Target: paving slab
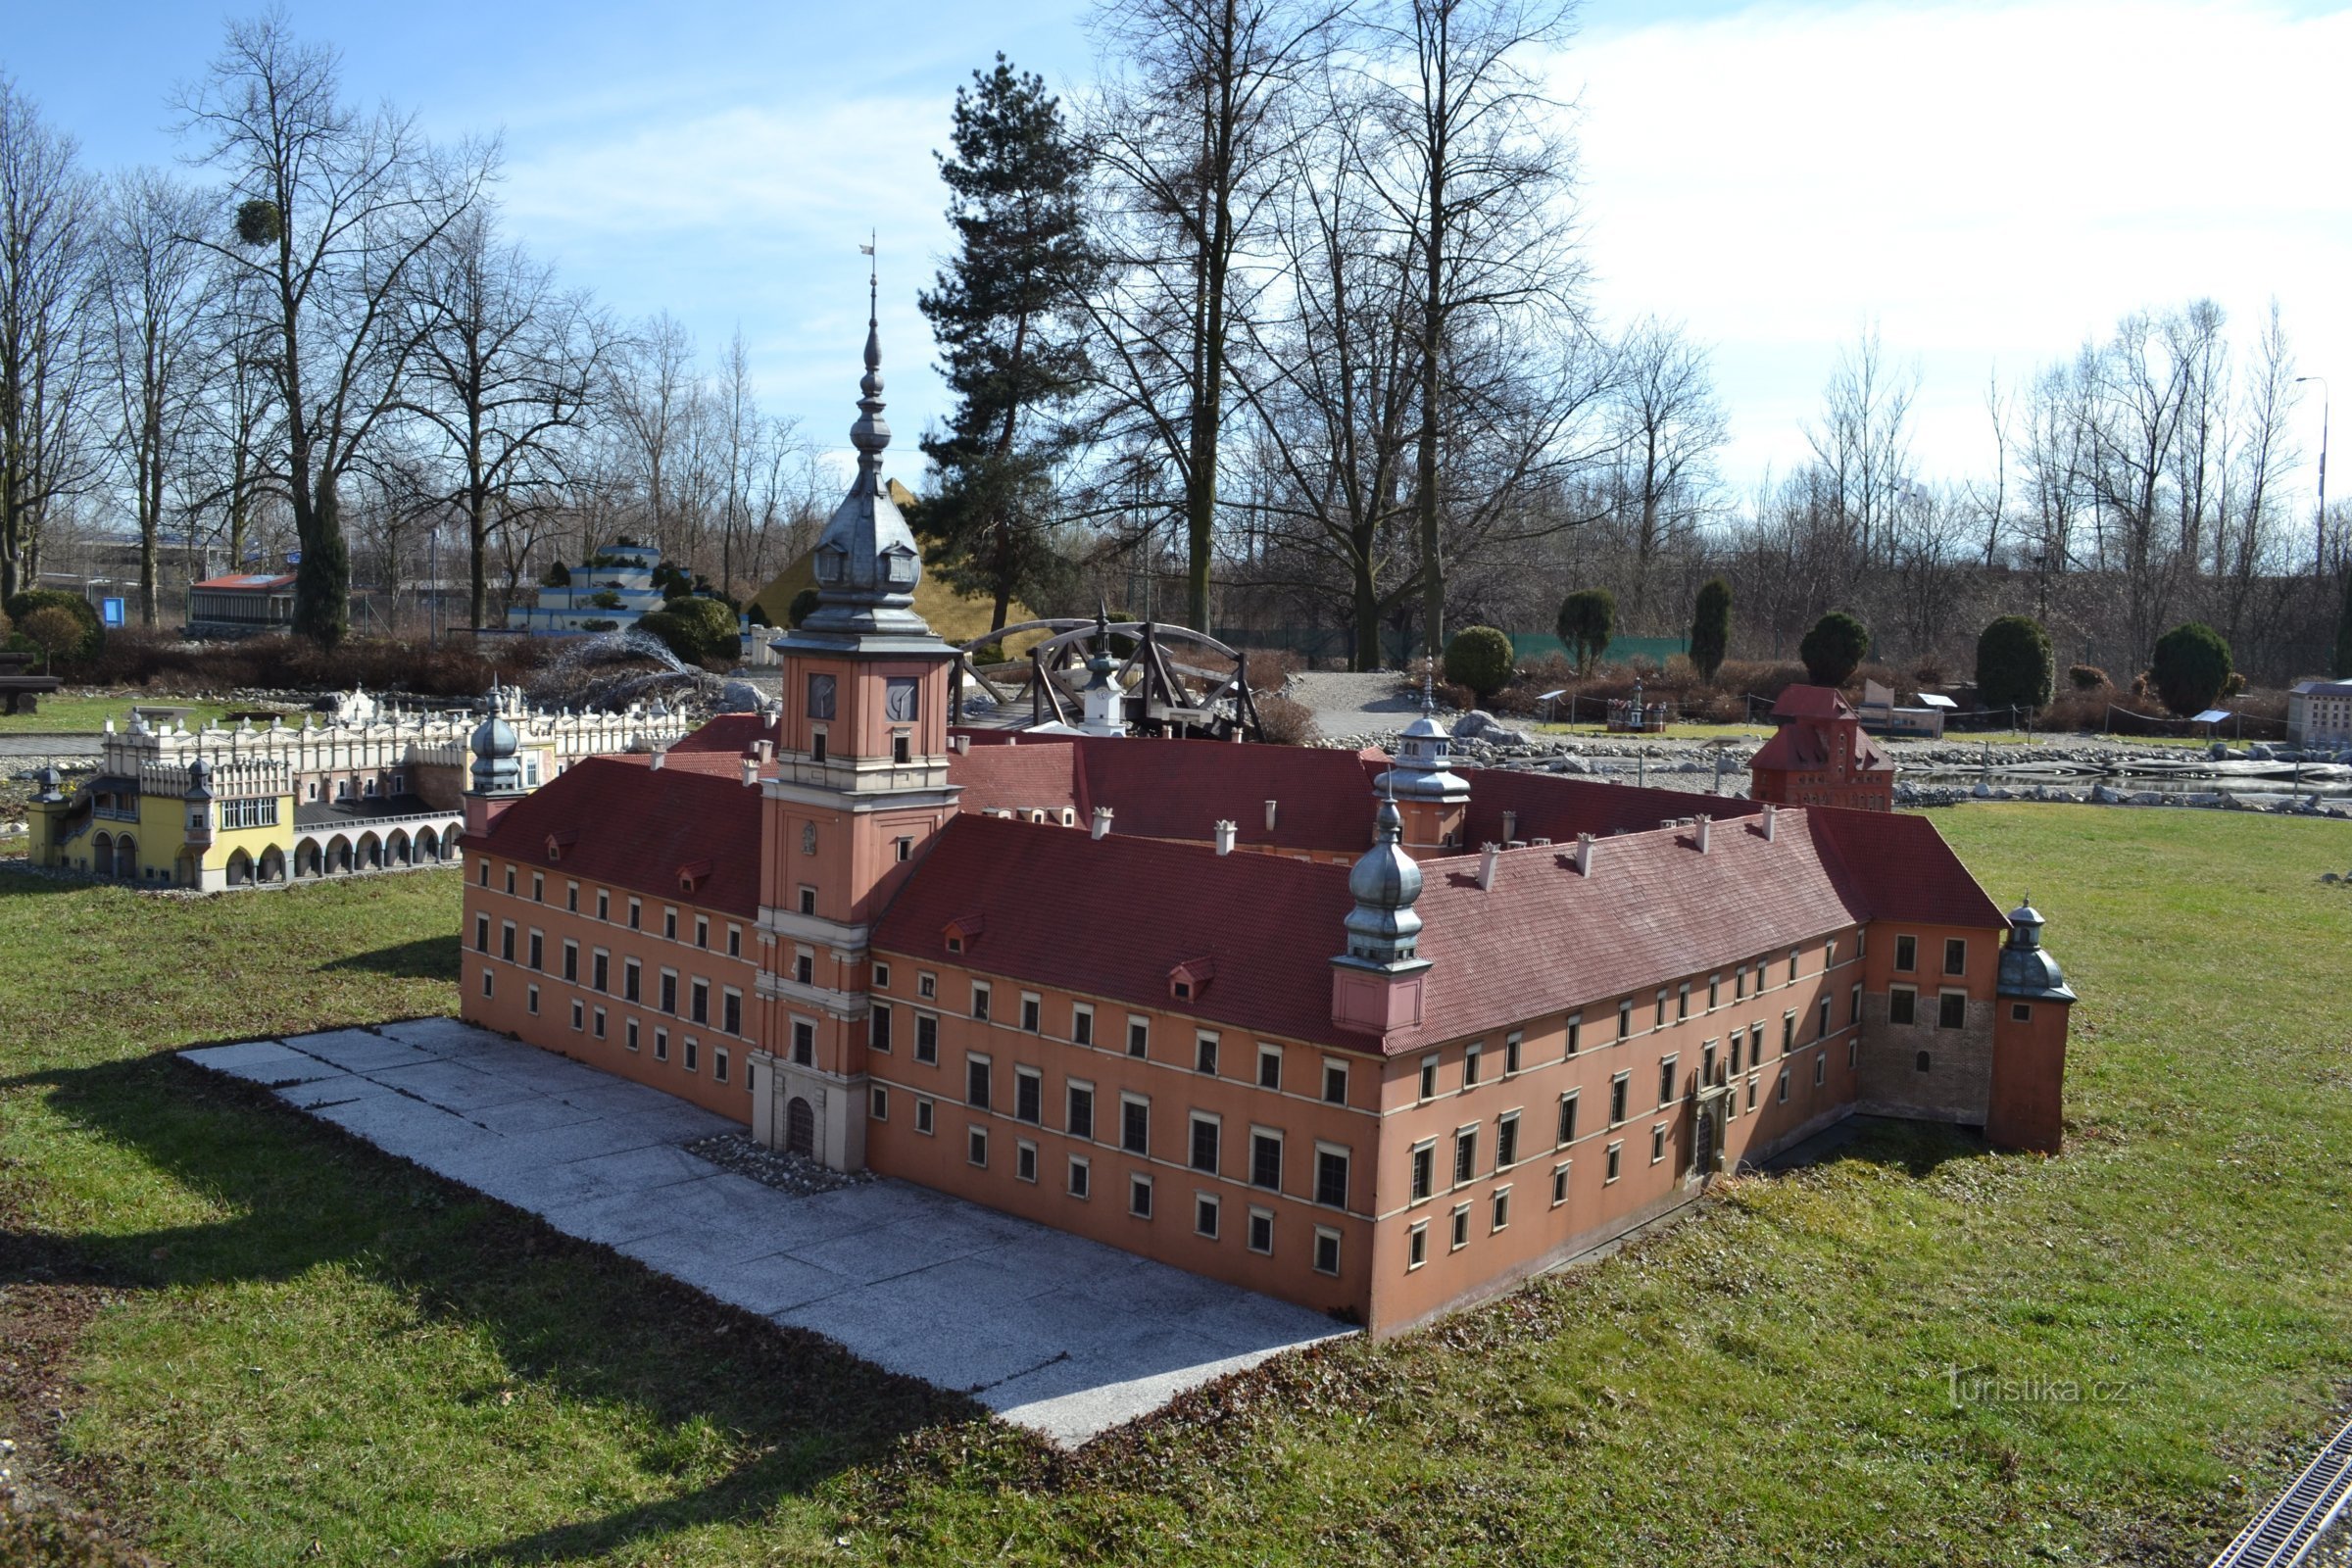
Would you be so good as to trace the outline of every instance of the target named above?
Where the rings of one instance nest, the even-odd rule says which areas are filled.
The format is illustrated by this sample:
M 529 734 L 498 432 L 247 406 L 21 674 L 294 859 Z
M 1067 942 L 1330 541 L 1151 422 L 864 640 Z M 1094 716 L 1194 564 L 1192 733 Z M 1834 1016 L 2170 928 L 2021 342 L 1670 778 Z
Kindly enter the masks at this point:
M 883 1178 L 807 1197 L 768 1187 L 686 1152 L 679 1145 L 741 1125 L 655 1090 L 447 1018 L 188 1051 L 190 1063 L 272 1087 L 281 1100 L 488 1196 L 540 1215 L 567 1235 L 615 1250 L 731 1305 L 821 1335 L 884 1368 L 972 1396 L 1001 1416 L 1070 1446 L 1151 1412 L 1185 1391 L 1288 1349 L 1350 1333 L 1321 1315 L 903 1182 Z

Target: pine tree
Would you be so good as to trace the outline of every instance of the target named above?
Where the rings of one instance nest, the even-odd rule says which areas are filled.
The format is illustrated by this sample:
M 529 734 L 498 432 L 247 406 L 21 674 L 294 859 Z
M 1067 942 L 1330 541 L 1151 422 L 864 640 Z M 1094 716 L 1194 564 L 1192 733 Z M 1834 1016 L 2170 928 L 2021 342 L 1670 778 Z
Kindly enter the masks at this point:
M 941 177 L 951 191 L 948 217 L 959 239 L 957 252 L 919 302 L 943 349 L 943 373 L 956 401 L 946 430 L 921 442 L 938 472 L 938 494 L 925 505 L 923 520 L 946 576 L 957 586 L 994 595 L 993 630 L 1004 625 L 1010 601 L 1037 588 L 1059 565 L 1046 533 L 1054 518 L 1052 469 L 1069 441 L 1048 418 L 1077 389 L 1088 366 L 1064 313 L 1093 271 L 1081 197 L 1086 156 L 1066 131 L 1058 104 L 1037 74 L 1016 73 L 1000 53 L 995 69 L 956 93 L 952 156 L 939 156 Z
M 1712 682 L 1728 653 L 1733 598 L 1731 586 L 1724 577 L 1715 576 L 1702 585 L 1695 597 L 1689 657 L 1702 679 Z

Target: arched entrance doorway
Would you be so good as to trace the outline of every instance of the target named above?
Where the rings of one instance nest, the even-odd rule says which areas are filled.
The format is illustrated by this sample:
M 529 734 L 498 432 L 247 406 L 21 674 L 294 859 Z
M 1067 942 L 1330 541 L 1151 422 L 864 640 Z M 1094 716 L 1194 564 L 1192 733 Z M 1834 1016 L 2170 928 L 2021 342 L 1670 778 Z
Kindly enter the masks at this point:
M 813 1156 L 814 1129 L 812 1107 L 805 1098 L 795 1097 L 787 1104 L 785 1149 L 788 1153 Z

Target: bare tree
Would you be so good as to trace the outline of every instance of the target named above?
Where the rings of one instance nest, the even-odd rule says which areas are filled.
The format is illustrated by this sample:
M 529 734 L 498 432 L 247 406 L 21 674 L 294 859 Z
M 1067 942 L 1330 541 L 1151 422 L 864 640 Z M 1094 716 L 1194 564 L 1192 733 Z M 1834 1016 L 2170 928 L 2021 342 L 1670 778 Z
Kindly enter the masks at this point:
M 423 485 L 416 499 L 434 512 L 453 507 L 464 518 L 468 548 L 470 625 L 486 625 L 490 536 L 524 512 L 553 506 L 555 481 L 563 471 L 568 435 L 590 416 L 612 351 L 613 333 L 586 297 L 558 290 L 552 270 L 497 236 L 493 212 L 485 203 L 462 217 L 419 258 L 406 303 L 417 346 L 415 370 L 400 404 L 439 460 L 410 473 Z
M 209 327 L 219 278 L 208 255 L 190 239 L 205 223 L 209 197 L 156 171 L 139 169 L 113 182 L 98 276 L 98 293 L 105 309 L 109 371 L 117 414 L 114 447 L 130 494 L 140 541 L 140 600 L 142 624 L 157 624 L 158 543 L 170 491 L 180 488 L 175 478 L 193 459 L 193 446 L 213 367 Z
M 701 409 L 702 388 L 694 367 L 695 347 L 684 325 L 663 312 L 639 325 L 614 362 L 612 410 L 642 507 L 650 542 L 669 554 L 684 556 L 685 530 L 679 521 L 677 496 L 692 457 L 693 426 Z
M 1099 232 L 1105 278 L 1086 304 L 1097 327 L 1097 373 L 1105 408 L 1100 425 L 1114 444 L 1150 443 L 1180 482 L 1188 544 L 1187 618 L 1199 629 L 1210 626 L 1209 579 L 1218 508 L 1219 464 L 1236 329 L 1263 276 L 1247 266 L 1297 122 L 1284 113 L 1283 95 L 1311 77 L 1335 11 L 1326 0 L 1105 0 L 1095 16 L 1099 36 L 1127 52 L 1126 72 L 1112 76 L 1089 115 L 1088 139 L 1103 182 Z
M 1887 365 L 1875 321 L 1867 321 L 1852 349 L 1841 349 L 1825 392 L 1823 423 L 1806 428 L 1806 437 L 1825 479 L 1832 518 L 1852 549 L 1851 562 L 1841 564 L 1846 577 L 1894 553 L 1890 515 L 1911 474 L 1909 413 L 1919 385 L 1917 369 Z
M 200 161 L 225 170 L 235 216 L 234 238 L 205 240 L 224 262 L 261 279 L 272 340 L 268 360 L 283 423 L 279 473 L 303 550 L 296 580 L 294 630 L 326 645 L 339 641 L 349 626 L 349 558 L 339 508 L 339 486 L 383 419 L 394 412 L 418 340 L 416 323 L 401 306 L 417 261 L 476 201 L 495 162 L 495 147 L 468 146 L 443 157 L 423 140 L 411 117 L 383 109 L 365 117 L 342 103 L 336 52 L 298 41 L 282 13 L 228 25 L 224 47 L 202 83 L 180 97 L 181 131 L 198 139 Z
M 1674 536 L 1694 532 L 1707 503 L 1714 456 L 1728 440 L 1728 424 L 1713 390 L 1705 349 L 1690 342 L 1680 325 L 1646 316 L 1626 331 L 1618 351 L 1619 369 L 1612 401 L 1622 448 L 1614 466 L 1617 506 L 1629 523 L 1634 562 L 1626 625 L 1637 629 L 1647 624 L 1652 569 L 1660 552 Z
M 98 461 L 94 444 L 83 441 L 80 416 L 89 364 L 83 308 L 91 283 L 99 221 L 94 187 L 77 167 L 75 142 L 44 124 L 35 105 L 0 74 L 0 597 L 10 597 L 36 581 L 42 524 L 58 502 L 91 480 Z
M 1445 641 L 1446 550 L 1441 530 L 1448 452 L 1441 416 L 1460 336 L 1470 320 L 1540 314 L 1581 327 L 1583 267 L 1573 248 L 1573 147 L 1559 128 L 1564 107 L 1550 96 L 1537 69 L 1539 58 L 1567 37 L 1573 11 L 1569 0 L 1396 0 L 1377 24 L 1380 39 L 1372 68 L 1390 139 L 1387 198 L 1393 223 L 1409 240 L 1418 276 L 1416 341 L 1422 410 L 1413 478 L 1423 578 L 1422 635 L 1433 651 Z

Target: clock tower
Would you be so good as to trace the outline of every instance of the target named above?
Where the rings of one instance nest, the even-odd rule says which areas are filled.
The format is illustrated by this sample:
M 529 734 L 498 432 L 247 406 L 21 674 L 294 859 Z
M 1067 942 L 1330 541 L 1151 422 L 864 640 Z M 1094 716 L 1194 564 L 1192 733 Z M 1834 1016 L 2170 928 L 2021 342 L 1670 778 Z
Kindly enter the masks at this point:
M 891 437 L 884 419 L 878 331 L 870 310 L 858 417 L 850 432 L 858 455 L 857 477 L 811 552 L 819 602 L 800 625 L 773 643 L 783 665 L 776 774 L 762 786 L 759 1003 L 763 1050 L 750 1056 L 754 1134 L 760 1141 L 844 1170 L 862 1167 L 867 1095 L 865 1063 L 871 1017 L 869 934 L 875 920 L 938 830 L 955 814 L 957 787 L 947 782 L 953 652 L 911 609 L 922 564 L 913 536 L 881 481 L 881 456 Z

